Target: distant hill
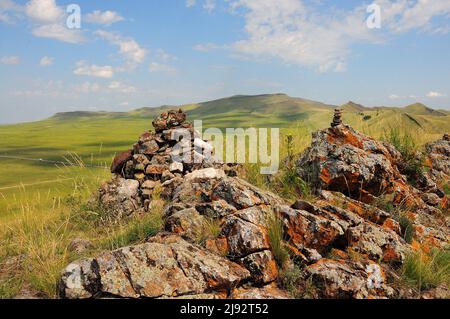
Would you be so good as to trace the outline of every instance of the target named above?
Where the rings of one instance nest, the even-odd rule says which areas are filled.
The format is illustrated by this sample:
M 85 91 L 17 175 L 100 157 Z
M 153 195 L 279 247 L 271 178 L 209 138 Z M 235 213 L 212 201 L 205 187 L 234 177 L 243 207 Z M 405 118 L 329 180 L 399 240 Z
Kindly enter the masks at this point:
M 89 120 L 116 120 L 130 123 L 144 120 L 148 121 L 161 113 L 170 109 L 181 108 L 187 112 L 190 120 L 203 120 L 204 126 L 224 128 L 229 127 L 304 127 L 310 131 L 328 127 L 331 121 L 333 111 L 337 106 L 291 96 L 280 94 L 248 95 L 239 95 L 200 103 L 177 106 L 167 105 L 154 108 L 146 107 L 127 112 L 88 112 L 82 111 L 76 112 L 58 113 L 49 120 L 63 121 L 67 120 L 89 122 Z M 415 132 L 420 131 L 431 134 L 440 134 L 450 130 L 450 111 L 435 110 L 423 104 L 418 103 L 399 108 L 378 106 L 379 107 L 369 107 L 350 101 L 340 107 L 343 111 L 343 117 L 345 122 L 369 134 L 377 136 L 391 127 L 398 127 L 406 131 L 410 130 Z
M 340 107 L 343 111 L 348 112 L 363 112 L 369 110 L 369 109 L 364 106 L 360 104 L 355 103 L 351 101 L 348 102 Z

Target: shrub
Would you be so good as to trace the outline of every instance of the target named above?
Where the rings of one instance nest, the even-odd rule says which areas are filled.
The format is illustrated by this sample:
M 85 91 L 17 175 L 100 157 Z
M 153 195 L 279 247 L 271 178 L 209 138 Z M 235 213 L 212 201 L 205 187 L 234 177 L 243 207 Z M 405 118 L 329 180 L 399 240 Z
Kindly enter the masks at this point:
M 414 234 L 414 227 L 412 222 L 405 216 L 401 216 L 398 221 L 401 227 L 402 235 L 402 236 L 407 243 L 412 243 Z
M 285 264 L 289 257 L 289 255 L 283 241 L 284 237 L 284 232 L 282 219 L 274 215 L 269 217 L 267 221 L 267 225 L 268 235 L 273 255 L 279 267 L 283 268 Z
M 154 199 L 154 203 L 156 203 L 149 212 L 141 216 L 136 217 L 127 223 L 120 225 L 118 229 L 114 228 L 111 228 L 112 236 L 110 236 L 99 245 L 102 247 L 113 250 L 116 249 L 133 244 L 144 242 L 148 238 L 154 236 L 162 230 L 164 225 L 163 214 L 163 210 L 164 202 L 159 200 Z
M 403 161 L 402 163 L 398 163 L 398 166 L 401 172 L 407 176 L 409 182 L 415 185 L 418 178 L 423 172 L 423 160 L 422 156 L 418 152 L 418 147 L 413 136 L 408 133 L 401 134 L 399 129 L 395 128 L 390 128 L 390 130 L 384 134 L 384 139 L 391 144 L 401 153 Z
M 205 217 L 201 231 L 196 234 L 195 242 L 200 245 L 202 245 L 209 239 L 214 239 L 218 237 L 220 235 L 222 228 L 221 226 L 222 224 L 220 219 L 211 218 L 209 217 Z
M 413 286 L 422 291 L 423 290 L 434 288 L 442 284 L 450 285 L 450 251 L 447 249 L 443 250 L 433 249 L 429 255 L 427 255 L 422 252 L 414 252 L 407 256 L 402 268 L 402 277 L 406 283 Z
M 301 288 L 301 283 L 303 279 L 301 269 L 297 265 L 293 265 L 287 268 L 280 271 L 279 278 L 279 284 L 281 288 L 289 292 L 289 293 L 293 298 L 298 299 L 303 296 L 303 292 Z

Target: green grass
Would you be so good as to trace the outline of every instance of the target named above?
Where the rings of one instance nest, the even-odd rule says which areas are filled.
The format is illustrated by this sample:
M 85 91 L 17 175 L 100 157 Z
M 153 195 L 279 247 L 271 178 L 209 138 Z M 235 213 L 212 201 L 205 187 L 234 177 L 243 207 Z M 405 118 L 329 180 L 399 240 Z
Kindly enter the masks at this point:
M 284 268 L 285 264 L 289 258 L 289 254 L 285 246 L 284 241 L 284 230 L 283 221 L 279 217 L 275 216 L 270 216 L 267 221 L 267 228 L 268 234 L 271 250 L 277 263 L 280 268 Z
M 448 184 L 444 184 L 443 188 L 444 192 L 446 195 L 450 195 L 450 185 Z
M 433 288 L 443 284 L 450 286 L 450 250 L 442 250 L 434 249 L 429 255 L 419 252 L 412 253 L 408 255 L 403 265 L 402 272 L 402 276 L 405 282 L 421 291 Z

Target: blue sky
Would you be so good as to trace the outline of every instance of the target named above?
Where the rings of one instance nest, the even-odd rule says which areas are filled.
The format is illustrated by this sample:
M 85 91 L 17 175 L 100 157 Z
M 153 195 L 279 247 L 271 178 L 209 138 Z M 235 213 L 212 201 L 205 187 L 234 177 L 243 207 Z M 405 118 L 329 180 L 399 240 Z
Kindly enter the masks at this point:
M 0 123 L 10 123 L 45 118 L 57 112 L 80 110 L 101 110 L 124 111 L 141 107 L 197 102 L 239 94 L 283 93 L 334 104 L 342 104 L 349 100 L 372 106 L 380 105 L 403 106 L 419 101 L 436 108 L 450 109 L 450 0 L 375 0 L 380 10 L 380 28 L 368 28 L 366 21 L 375 11 L 366 12 L 372 1 L 280 0 L 134 0 L 82 1 L 44 0 L 21 1 L 17 0 L 0 0 Z M 66 8 L 73 2 L 81 8 L 81 29 L 68 29 Z

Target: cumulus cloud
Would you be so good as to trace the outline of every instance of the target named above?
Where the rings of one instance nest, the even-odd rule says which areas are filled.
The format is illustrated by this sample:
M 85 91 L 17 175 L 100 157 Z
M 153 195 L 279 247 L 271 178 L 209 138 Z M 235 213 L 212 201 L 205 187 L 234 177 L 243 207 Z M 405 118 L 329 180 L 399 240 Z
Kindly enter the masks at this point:
M 429 98 L 433 98 L 446 97 L 446 94 L 441 93 L 436 91 L 431 91 L 427 93 L 427 97 Z
M 111 66 L 104 66 L 90 65 L 85 61 L 80 61 L 78 62 L 77 62 L 75 70 L 73 72 L 75 75 L 84 76 L 98 77 L 103 78 L 112 78 L 114 75 L 114 68 Z
M 11 65 L 15 65 L 20 63 L 20 57 L 16 56 L 5 56 L 1 58 L 0 61 L 1 64 Z
M 85 16 L 85 21 L 89 23 L 102 25 L 109 26 L 113 24 L 124 20 L 125 19 L 116 12 L 112 11 L 106 11 L 102 12 L 102 11 L 97 10 L 91 13 L 90 13 Z
M 359 5 L 351 9 L 329 8 L 326 12 L 320 1 L 293 0 L 229 0 L 228 3 L 232 12 L 242 15 L 245 21 L 244 29 L 246 37 L 230 46 L 236 56 L 252 57 L 257 59 L 274 58 L 279 59 L 285 63 L 315 68 L 320 71 L 335 71 L 340 72 L 346 70 L 346 62 L 351 52 L 352 45 L 359 43 L 367 43 L 378 44 L 397 34 L 414 30 L 423 32 L 438 33 L 444 33 L 449 28 L 433 18 L 441 16 L 446 18 L 450 13 L 450 2 L 438 0 L 378 0 L 374 2 L 381 6 L 382 22 L 382 29 L 376 32 L 368 28 L 366 24 L 367 12 L 367 4 Z M 195 50 L 206 51 L 209 47 L 195 46 Z
M 66 28 L 64 25 L 58 24 L 46 24 L 35 28 L 32 31 L 33 35 L 40 37 L 53 39 L 58 40 L 62 42 L 70 43 L 74 44 L 84 42 L 85 38 L 80 30 Z
M 177 71 L 175 67 L 170 65 L 156 62 L 152 62 L 149 67 L 149 71 L 152 73 L 163 73 L 167 74 L 172 75 L 176 74 Z
M 57 6 L 55 0 L 31 0 L 26 4 L 25 8 L 25 12 L 27 16 L 39 22 L 50 23 L 55 23 L 60 21 L 64 15 L 64 12 L 61 8 Z
M 132 38 L 124 37 L 119 34 L 114 32 L 110 32 L 102 30 L 97 30 L 94 34 L 119 47 L 119 52 L 123 57 L 126 63 L 126 68 L 131 69 L 142 63 L 145 59 L 147 54 L 147 50 L 143 48 Z
M 46 56 L 45 56 L 41 58 L 40 63 L 41 66 L 48 66 L 53 64 L 54 62 L 54 58 Z

